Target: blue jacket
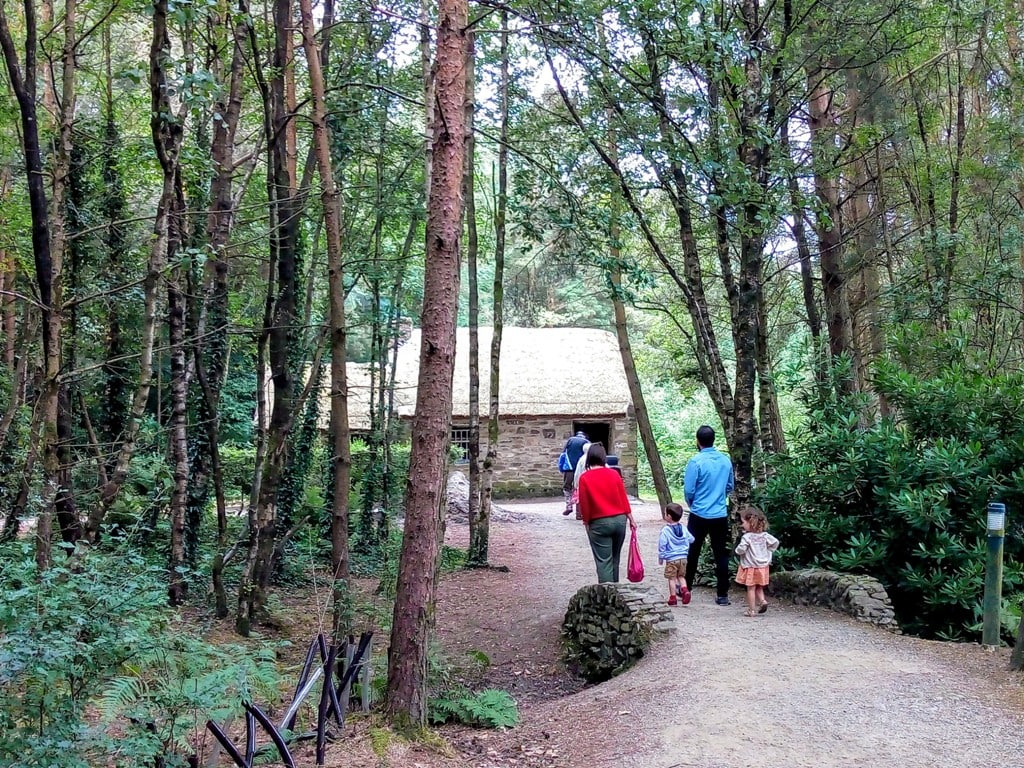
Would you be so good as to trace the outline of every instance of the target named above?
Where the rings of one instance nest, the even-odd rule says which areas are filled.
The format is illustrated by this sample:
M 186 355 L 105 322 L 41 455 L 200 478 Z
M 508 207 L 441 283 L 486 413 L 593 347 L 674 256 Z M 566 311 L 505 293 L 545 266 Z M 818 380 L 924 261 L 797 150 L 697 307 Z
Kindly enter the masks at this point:
M 686 466 L 684 476 L 684 494 L 691 513 L 705 519 L 715 519 L 727 516 L 726 496 L 734 490 L 733 468 L 729 457 L 713 447 L 701 448 L 697 455 L 690 459 Z
M 576 435 L 568 439 L 564 449 L 570 464 L 574 470 L 579 460 L 583 455 L 583 448 L 588 442 L 587 438 L 579 435 Z
M 659 539 L 658 550 L 658 557 L 660 562 L 669 562 L 687 559 L 690 546 L 693 542 L 694 538 L 687 528 L 680 523 L 663 526 Z

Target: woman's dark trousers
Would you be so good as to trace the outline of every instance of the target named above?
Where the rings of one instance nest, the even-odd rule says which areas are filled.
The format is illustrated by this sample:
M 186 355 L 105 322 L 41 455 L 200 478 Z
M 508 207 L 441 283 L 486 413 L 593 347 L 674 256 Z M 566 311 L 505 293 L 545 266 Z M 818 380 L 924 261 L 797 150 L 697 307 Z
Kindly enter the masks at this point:
M 626 534 L 627 517 L 623 514 L 609 517 L 599 518 L 591 521 L 587 529 L 588 537 L 594 558 L 597 571 L 598 583 L 619 582 L 619 573 L 620 555 Z

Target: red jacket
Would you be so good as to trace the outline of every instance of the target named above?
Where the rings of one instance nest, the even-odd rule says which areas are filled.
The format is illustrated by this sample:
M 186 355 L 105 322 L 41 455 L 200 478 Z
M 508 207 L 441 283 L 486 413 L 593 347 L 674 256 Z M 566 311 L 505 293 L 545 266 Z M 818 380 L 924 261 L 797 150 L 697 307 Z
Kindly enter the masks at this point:
M 596 519 L 630 513 L 631 510 L 622 478 L 616 471 L 607 467 L 595 467 L 581 474 L 579 482 L 579 506 L 582 520 L 587 524 Z

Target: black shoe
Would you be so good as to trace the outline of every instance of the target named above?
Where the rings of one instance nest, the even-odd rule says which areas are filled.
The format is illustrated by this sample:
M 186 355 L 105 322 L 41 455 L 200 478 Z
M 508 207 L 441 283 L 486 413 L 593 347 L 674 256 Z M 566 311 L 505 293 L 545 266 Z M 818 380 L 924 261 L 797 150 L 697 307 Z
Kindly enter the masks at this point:
M 563 516 L 567 516 L 573 513 L 573 509 L 571 508 L 566 508 L 562 513 Z
M 716 604 L 720 606 L 728 606 L 732 604 L 727 596 L 720 596 L 716 598 Z

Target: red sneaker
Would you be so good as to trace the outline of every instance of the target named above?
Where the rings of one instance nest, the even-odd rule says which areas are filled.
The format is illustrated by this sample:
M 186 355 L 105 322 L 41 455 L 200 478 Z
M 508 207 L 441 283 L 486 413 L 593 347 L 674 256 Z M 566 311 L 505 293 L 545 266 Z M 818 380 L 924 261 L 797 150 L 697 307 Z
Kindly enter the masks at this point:
M 667 602 L 669 606 L 676 606 L 677 604 L 677 599 L 675 595 L 671 595 L 668 600 Z
M 683 605 L 688 605 L 691 601 L 691 590 L 684 588 L 682 591 L 681 601 Z

